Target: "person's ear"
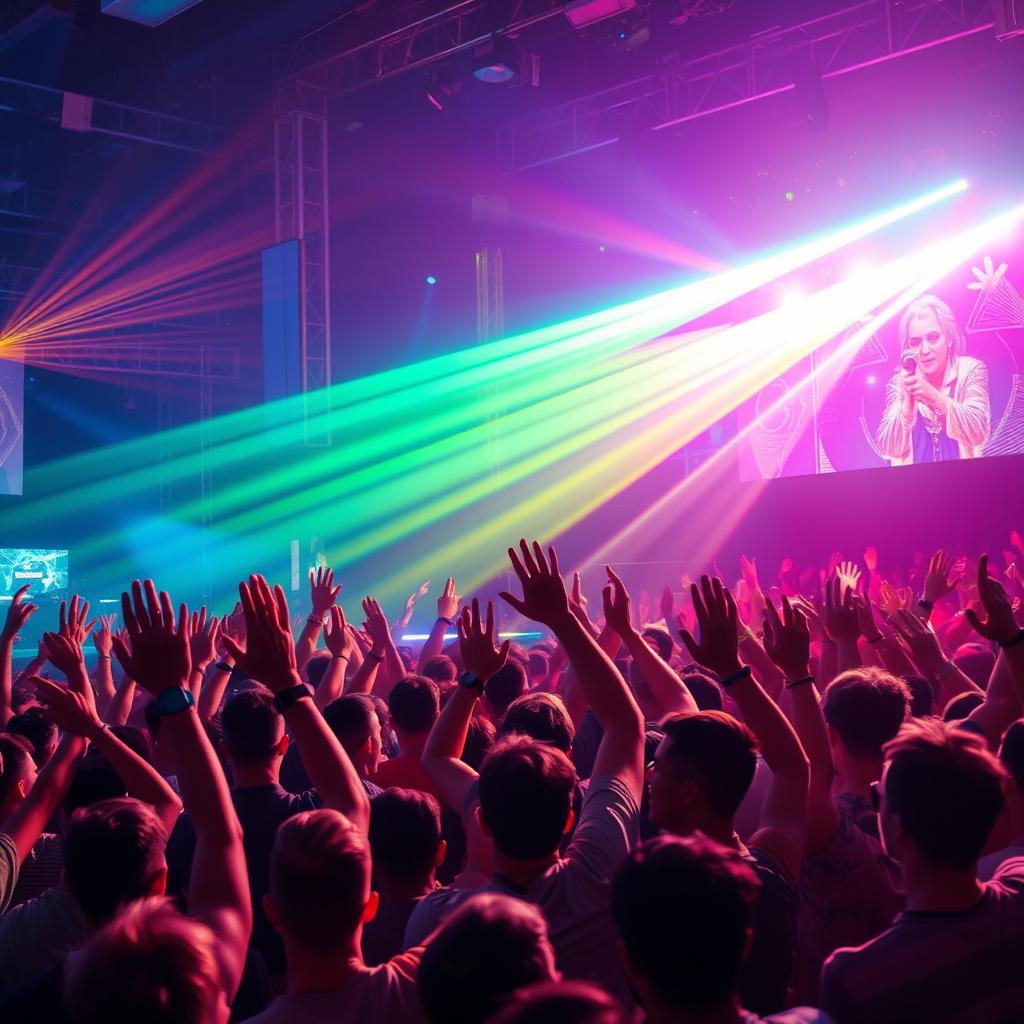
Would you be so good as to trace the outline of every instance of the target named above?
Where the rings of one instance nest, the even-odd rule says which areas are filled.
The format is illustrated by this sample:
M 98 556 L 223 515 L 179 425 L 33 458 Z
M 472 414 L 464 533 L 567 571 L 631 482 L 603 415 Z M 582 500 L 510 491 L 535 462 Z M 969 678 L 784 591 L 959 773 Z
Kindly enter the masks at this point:
M 439 841 L 437 853 L 435 859 L 435 867 L 440 868 L 444 862 L 447 852 L 447 842 L 443 839 Z
M 167 886 L 168 868 L 166 862 L 154 875 L 151 880 L 148 895 L 151 896 L 162 896 L 166 894 Z
M 572 829 L 575 822 L 575 814 L 574 809 L 570 807 L 563 830 L 563 835 L 568 835 Z
M 220 739 L 218 742 L 218 748 L 222 758 L 227 761 L 231 762 L 231 756 L 227 745 L 224 739 Z
M 493 835 L 483 814 L 480 805 L 477 803 L 474 813 L 478 827 L 483 835 L 488 838 L 493 838 Z
M 741 956 L 741 962 L 745 962 L 749 956 L 752 945 L 753 935 L 753 931 L 751 927 L 747 927 Z
M 379 894 L 375 891 L 371 891 L 369 898 L 363 909 L 360 923 L 365 925 L 372 921 L 376 916 L 379 909 L 380 899 Z
M 286 732 L 277 743 L 276 747 L 278 755 L 283 758 L 289 748 L 290 738 Z
M 281 930 L 281 920 L 279 911 L 269 891 L 262 896 L 262 905 L 266 918 L 279 933 Z

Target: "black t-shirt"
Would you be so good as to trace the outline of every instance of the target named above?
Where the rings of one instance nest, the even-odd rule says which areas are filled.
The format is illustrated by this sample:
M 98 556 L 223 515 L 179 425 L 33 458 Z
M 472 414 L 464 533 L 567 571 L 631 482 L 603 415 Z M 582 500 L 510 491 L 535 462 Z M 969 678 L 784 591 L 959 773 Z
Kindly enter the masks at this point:
M 253 911 L 253 928 L 251 944 L 263 957 L 272 975 L 285 973 L 284 944 L 263 911 L 263 896 L 269 891 L 270 857 L 278 828 L 288 818 L 302 812 L 321 808 L 324 802 L 313 789 L 297 794 L 289 793 L 277 784 L 232 789 L 232 798 L 242 829 Z M 195 831 L 189 816 L 182 813 L 169 839 L 166 856 L 168 867 L 168 894 L 181 897 L 187 893 L 195 845 Z

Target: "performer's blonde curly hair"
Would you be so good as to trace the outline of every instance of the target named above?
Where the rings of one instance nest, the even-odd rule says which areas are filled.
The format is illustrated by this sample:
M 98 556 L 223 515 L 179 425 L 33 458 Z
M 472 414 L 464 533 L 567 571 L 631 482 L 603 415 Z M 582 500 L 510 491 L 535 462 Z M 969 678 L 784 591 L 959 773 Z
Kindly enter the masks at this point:
M 923 295 L 914 300 L 905 310 L 899 323 L 899 334 L 901 349 L 905 349 L 908 341 L 910 323 L 914 316 L 926 311 L 932 311 L 947 340 L 951 356 L 956 357 L 964 354 L 965 345 L 963 334 L 949 305 L 935 295 Z

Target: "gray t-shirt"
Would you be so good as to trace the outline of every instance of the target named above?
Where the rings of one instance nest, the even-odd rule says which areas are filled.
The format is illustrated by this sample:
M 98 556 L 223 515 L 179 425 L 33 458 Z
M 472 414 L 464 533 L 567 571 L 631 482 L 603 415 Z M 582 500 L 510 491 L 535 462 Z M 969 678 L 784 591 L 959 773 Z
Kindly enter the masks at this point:
M 12 907 L 0 920 L 0 988 L 6 990 L 54 968 L 63 960 L 67 953 L 81 945 L 86 935 L 86 921 L 78 903 L 66 889 L 59 887 L 48 890 L 36 898 Z
M 17 851 L 13 841 L 8 835 L 0 833 L 0 915 L 6 910 L 9 904 L 16 885 L 18 873 L 18 866 Z

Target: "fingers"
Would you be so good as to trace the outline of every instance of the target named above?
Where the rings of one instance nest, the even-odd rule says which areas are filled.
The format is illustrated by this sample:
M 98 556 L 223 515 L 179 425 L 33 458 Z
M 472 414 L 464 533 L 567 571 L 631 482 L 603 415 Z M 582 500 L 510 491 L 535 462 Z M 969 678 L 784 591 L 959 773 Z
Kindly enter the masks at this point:
M 526 609 L 525 605 L 521 600 L 506 592 L 500 592 L 499 597 L 521 615 L 526 616 Z
M 221 638 L 226 652 L 232 659 L 236 665 L 241 665 L 244 661 L 246 651 L 237 644 L 233 638 L 226 634 Z
M 538 575 L 539 570 L 530 548 L 525 539 L 520 539 L 520 548 L 523 558 L 523 564 L 529 576 L 534 576 Z
M 679 634 L 682 641 L 694 662 L 699 663 L 700 659 L 700 650 L 691 633 L 686 629 L 680 629 Z
M 114 654 L 125 673 L 130 677 L 134 678 L 133 672 L 131 666 L 131 656 L 123 638 L 119 635 L 115 635 L 112 639 L 112 647 Z

